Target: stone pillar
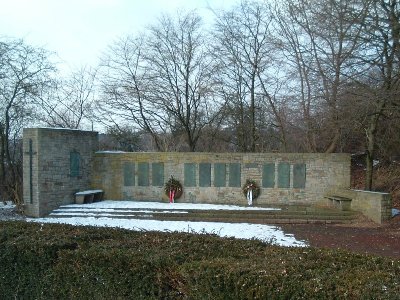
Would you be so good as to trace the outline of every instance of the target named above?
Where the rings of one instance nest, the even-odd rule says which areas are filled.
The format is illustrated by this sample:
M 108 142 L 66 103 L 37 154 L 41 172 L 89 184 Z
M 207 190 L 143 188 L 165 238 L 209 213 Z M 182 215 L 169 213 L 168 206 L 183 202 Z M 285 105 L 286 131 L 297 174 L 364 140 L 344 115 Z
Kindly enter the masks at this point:
M 24 205 L 25 215 L 33 217 L 41 217 L 46 215 L 61 205 L 74 203 L 74 193 L 90 188 L 90 174 L 92 166 L 92 158 L 94 154 L 98 149 L 98 132 L 64 129 L 40 128 L 26 128 L 23 132 L 23 189 Z

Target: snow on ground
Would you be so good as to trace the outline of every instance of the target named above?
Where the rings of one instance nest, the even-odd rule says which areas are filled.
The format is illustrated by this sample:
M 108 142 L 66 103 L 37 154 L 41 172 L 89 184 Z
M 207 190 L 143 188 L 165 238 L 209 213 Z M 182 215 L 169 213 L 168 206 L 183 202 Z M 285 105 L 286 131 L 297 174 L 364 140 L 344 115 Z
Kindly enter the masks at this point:
M 25 219 L 25 217 L 17 212 L 16 207 L 11 201 L 6 201 L 5 203 L 2 201 L 0 201 L 0 220 L 21 220 Z
M 16 207 L 15 206 L 11 201 L 7 201 L 4 203 L 5 202 L 0 202 L 0 209 L 3 210 L 12 210 Z
M 280 208 L 253 207 L 249 207 L 232 205 L 201 204 L 189 203 L 171 203 L 161 202 L 146 202 L 126 201 L 122 201 L 104 200 L 106 201 L 97 202 L 89 204 L 73 204 L 59 207 L 61 211 L 64 208 L 75 208 L 84 209 L 88 208 L 92 210 L 93 209 L 154 209 L 177 210 L 246 210 L 280 210 Z
M 114 213 L 117 208 L 119 212 L 161 213 L 187 213 L 185 210 L 278 210 L 277 208 L 248 207 L 229 205 L 196 204 L 186 203 L 168 203 L 146 202 L 122 201 L 103 201 L 90 204 L 85 204 L 79 205 L 75 204 L 63 206 L 53 213 L 59 218 L 36 218 L 38 219 L 26 218 L 16 213 L 15 206 L 10 202 L 5 203 L 0 202 L 0 220 L 26 220 L 31 222 L 46 223 L 59 223 L 75 225 L 121 228 L 138 231 L 185 232 L 203 234 L 216 234 L 222 237 L 233 237 L 241 239 L 257 239 L 266 242 L 270 242 L 282 246 L 293 246 L 304 247 L 308 246 L 306 242 L 302 241 L 296 240 L 293 235 L 284 233 L 279 227 L 268 225 L 241 223 L 199 222 L 177 221 L 166 221 L 135 219 L 121 219 Z M 157 209 L 163 211 L 153 211 Z M 99 216 L 101 217 L 93 217 L 93 215 Z M 97 212 L 101 212 L 100 216 Z M 67 217 L 71 215 L 75 217 Z
M 392 211 L 392 217 L 399 215 L 400 215 L 400 210 L 398 209 L 393 208 Z
M 27 221 L 43 223 L 59 223 L 75 225 L 107 227 L 115 227 L 138 231 L 184 232 L 203 234 L 216 234 L 222 237 L 233 237 L 241 239 L 256 239 L 282 246 L 295 246 L 304 247 L 308 244 L 303 241 L 296 240 L 292 234 L 286 234 L 279 228 L 275 226 L 267 225 L 243 223 L 199 222 L 179 221 L 168 221 L 133 219 L 121 219 L 113 215 L 111 219 L 107 213 L 111 212 L 115 209 L 146 209 L 146 212 L 156 213 L 151 209 L 159 209 L 164 210 L 163 213 L 175 213 L 175 211 L 184 212 L 180 210 L 279 210 L 275 208 L 248 207 L 229 205 L 196 204 L 188 203 L 169 203 L 147 202 L 121 201 L 103 201 L 89 204 L 75 204 L 63 206 L 54 212 L 59 218 L 47 218 L 29 219 Z M 93 217 L 93 212 L 101 212 L 100 217 Z M 73 217 L 61 217 L 61 216 L 75 215 Z
M 281 246 L 295 246 L 304 247 L 308 244 L 303 241 L 296 240 L 292 234 L 285 234 L 282 230 L 275 226 L 243 223 L 198 222 L 178 221 L 162 221 L 152 220 L 130 219 L 123 219 L 102 217 L 98 218 L 92 217 L 72 217 L 70 218 L 52 218 L 28 219 L 28 221 L 43 223 L 61 223 L 65 224 L 89 226 L 108 227 L 115 227 L 138 231 L 184 232 L 203 234 L 216 234 L 222 237 L 233 237 L 241 239 L 257 239 L 265 242 L 269 242 Z

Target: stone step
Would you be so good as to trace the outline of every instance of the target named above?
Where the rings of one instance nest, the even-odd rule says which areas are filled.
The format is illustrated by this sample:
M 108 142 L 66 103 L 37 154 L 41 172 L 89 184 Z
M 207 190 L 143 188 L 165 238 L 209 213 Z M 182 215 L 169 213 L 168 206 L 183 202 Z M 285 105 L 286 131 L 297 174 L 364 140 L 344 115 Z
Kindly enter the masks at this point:
M 318 223 L 326 224 L 339 223 L 350 223 L 359 215 L 351 211 L 342 211 L 330 209 L 323 209 L 306 207 L 301 209 L 287 208 L 279 210 L 242 210 L 238 211 L 230 210 L 177 210 L 155 209 L 104 209 L 104 210 L 86 208 L 83 213 L 81 209 L 67 208 L 55 211 L 48 216 L 52 218 L 69 217 L 104 217 L 124 219 L 145 219 L 170 221 L 219 222 L 242 223 L 269 224 Z

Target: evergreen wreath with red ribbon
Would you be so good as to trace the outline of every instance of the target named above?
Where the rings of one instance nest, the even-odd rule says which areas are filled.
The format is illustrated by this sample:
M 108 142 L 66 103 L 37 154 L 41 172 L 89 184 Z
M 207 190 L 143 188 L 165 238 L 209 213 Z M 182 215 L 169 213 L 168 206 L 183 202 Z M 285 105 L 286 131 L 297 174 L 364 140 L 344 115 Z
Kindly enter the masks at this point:
M 181 197 L 183 192 L 183 189 L 181 183 L 172 176 L 171 177 L 165 184 L 164 190 L 166 195 L 169 196 L 171 191 L 174 191 L 174 198 L 177 199 Z

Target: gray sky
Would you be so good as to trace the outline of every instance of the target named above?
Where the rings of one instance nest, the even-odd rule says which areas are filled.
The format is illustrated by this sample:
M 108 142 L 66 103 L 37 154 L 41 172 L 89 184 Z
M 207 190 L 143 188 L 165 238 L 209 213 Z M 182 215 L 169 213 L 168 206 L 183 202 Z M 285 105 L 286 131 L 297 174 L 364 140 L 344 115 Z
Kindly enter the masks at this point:
M 86 65 L 95 66 L 102 51 L 117 38 L 129 34 L 134 34 L 144 29 L 146 25 L 153 24 L 162 13 L 173 13 L 180 9 L 197 9 L 200 14 L 205 17 L 205 21 L 210 21 L 211 13 L 207 10 L 207 6 L 217 9 L 230 7 L 237 0 L 0 0 L 0 36 L 22 38 L 29 44 L 42 47 L 50 51 L 56 52 L 63 64 L 59 66 L 65 70 Z

